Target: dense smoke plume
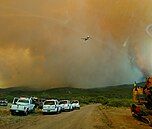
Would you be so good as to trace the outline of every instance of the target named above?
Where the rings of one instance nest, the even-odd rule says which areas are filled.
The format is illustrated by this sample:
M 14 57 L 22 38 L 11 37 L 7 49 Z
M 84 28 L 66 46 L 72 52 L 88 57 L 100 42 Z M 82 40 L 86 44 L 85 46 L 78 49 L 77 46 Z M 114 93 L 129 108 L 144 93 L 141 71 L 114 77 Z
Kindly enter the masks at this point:
M 140 81 L 146 75 L 152 75 L 152 62 L 151 58 L 152 52 L 152 38 L 145 32 L 148 25 L 152 24 L 152 0 L 71 0 L 4 0 L 0 0 L 0 70 L 0 82 L 1 87 L 20 86 L 28 86 L 42 88 L 62 87 L 66 86 L 88 88 L 107 86 L 127 83 L 131 83 L 134 81 Z M 89 35 L 93 38 L 86 42 L 80 39 L 88 35 Z

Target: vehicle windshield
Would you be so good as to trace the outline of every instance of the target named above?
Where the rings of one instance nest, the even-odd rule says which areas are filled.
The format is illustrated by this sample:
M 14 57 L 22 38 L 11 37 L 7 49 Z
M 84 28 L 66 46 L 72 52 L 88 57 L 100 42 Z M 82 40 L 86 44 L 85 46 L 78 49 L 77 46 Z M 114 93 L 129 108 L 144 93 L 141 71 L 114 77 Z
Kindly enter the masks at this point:
M 60 104 L 67 104 L 67 101 L 60 101 Z
M 29 103 L 29 100 L 23 99 L 19 99 L 18 102 L 21 103 Z
M 44 105 L 55 105 L 55 102 L 53 101 L 46 101 L 45 100 Z
M 77 100 L 76 101 L 72 101 L 72 103 L 79 103 Z

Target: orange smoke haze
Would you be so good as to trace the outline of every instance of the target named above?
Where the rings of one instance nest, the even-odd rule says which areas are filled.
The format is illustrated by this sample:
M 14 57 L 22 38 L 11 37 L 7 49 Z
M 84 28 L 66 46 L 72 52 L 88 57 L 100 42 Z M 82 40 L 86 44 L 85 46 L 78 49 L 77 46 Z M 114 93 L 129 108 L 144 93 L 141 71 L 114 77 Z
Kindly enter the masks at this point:
M 144 75 L 152 75 L 152 63 L 151 59 L 152 51 L 152 39 L 146 32 L 146 27 L 152 23 L 152 0 L 74 0 L 17 0 L 0 0 L 0 61 L 0 87 L 24 86 L 28 86 L 36 88 L 43 88 L 62 87 L 66 86 L 75 87 L 89 88 L 106 86 L 119 84 L 130 83 L 134 81 L 141 81 Z M 85 43 L 81 38 L 86 36 L 89 35 L 93 38 Z

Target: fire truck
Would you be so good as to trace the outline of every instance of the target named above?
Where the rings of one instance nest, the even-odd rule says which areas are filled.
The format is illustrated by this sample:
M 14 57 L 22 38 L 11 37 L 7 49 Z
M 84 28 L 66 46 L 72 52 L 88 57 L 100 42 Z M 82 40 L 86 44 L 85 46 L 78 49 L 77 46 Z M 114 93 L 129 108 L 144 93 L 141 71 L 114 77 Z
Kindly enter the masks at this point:
M 152 125 L 152 77 L 148 77 L 150 78 L 147 78 L 146 83 L 145 82 L 144 86 L 141 86 L 137 84 L 138 85 L 134 85 L 132 92 L 133 103 L 131 106 L 131 110 L 132 116 L 145 123 L 150 125 L 151 127 Z

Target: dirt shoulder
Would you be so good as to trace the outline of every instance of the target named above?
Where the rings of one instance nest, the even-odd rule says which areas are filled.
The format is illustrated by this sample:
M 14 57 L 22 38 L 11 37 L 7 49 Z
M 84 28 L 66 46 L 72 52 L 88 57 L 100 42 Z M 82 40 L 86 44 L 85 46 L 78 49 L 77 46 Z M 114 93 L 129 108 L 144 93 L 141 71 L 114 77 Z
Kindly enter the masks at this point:
M 121 129 L 150 129 L 151 127 L 140 121 L 139 121 L 133 117 L 131 115 L 130 108 L 120 108 L 110 107 L 100 106 L 99 109 L 100 115 L 101 113 L 102 118 L 101 118 L 103 123 L 106 125 L 103 125 L 108 127 L 106 128 Z

